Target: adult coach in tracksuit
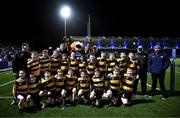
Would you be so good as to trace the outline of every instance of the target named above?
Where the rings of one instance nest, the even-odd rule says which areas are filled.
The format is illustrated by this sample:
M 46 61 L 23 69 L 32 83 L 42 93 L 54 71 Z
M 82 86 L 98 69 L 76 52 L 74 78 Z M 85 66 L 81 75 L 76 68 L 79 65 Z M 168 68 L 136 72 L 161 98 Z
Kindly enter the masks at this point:
M 168 96 L 166 96 L 165 84 L 164 83 L 166 70 L 169 66 L 171 63 L 171 62 L 169 58 L 166 54 L 162 52 L 160 45 L 155 45 L 154 48 L 154 52 L 150 54 L 149 53 L 148 60 L 148 72 L 150 72 L 152 77 L 152 83 L 151 96 L 154 96 L 156 93 L 157 79 L 159 79 L 160 88 L 162 93 L 162 100 L 166 100 L 164 99 Z
M 137 54 L 136 52 L 135 57 L 139 62 L 139 71 L 138 69 L 139 73 L 138 71 L 139 75 L 139 78 L 135 81 L 134 86 L 136 88 L 132 88 L 134 89 L 133 91 L 135 95 L 137 91 L 138 80 L 140 79 L 141 81 L 141 95 L 146 95 L 147 89 L 147 84 L 146 86 L 147 82 L 147 71 L 148 67 L 147 69 L 148 61 L 148 56 L 146 52 L 144 50 L 142 45 L 139 45 L 137 49 Z

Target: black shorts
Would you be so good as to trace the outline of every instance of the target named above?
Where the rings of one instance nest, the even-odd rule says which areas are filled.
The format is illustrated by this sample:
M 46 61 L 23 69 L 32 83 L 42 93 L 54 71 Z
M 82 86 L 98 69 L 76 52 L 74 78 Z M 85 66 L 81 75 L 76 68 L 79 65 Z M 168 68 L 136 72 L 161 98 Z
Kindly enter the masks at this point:
M 72 88 L 71 90 L 67 90 L 66 96 L 68 96 L 66 97 L 72 96 Z
M 62 92 L 62 88 L 61 90 L 55 91 L 55 94 L 56 98 L 62 97 L 61 92 Z
M 103 94 L 103 90 L 101 90 L 95 89 L 96 98 L 99 99 L 101 99 Z
M 53 75 L 56 75 L 57 73 L 57 71 L 51 71 L 52 76 Z
M 112 92 L 112 96 L 115 97 L 119 97 L 119 91 L 117 90 L 111 90 Z
M 47 96 L 50 97 L 55 98 L 56 96 L 56 91 L 55 90 L 51 90 L 47 92 Z M 48 92 L 51 92 L 51 95 L 48 95 Z
M 85 97 L 83 98 L 89 99 L 90 91 L 84 91 L 83 96 Z
M 34 102 L 34 103 L 38 104 L 40 100 L 40 97 L 38 93 L 32 93 L 34 94 L 30 94 L 32 99 Z
M 121 97 L 129 99 L 131 99 L 132 93 L 133 92 L 123 91 L 122 96 Z
M 32 98 L 33 99 L 35 99 L 40 96 L 39 95 L 38 93 L 32 93 L 34 94 L 30 94 Z

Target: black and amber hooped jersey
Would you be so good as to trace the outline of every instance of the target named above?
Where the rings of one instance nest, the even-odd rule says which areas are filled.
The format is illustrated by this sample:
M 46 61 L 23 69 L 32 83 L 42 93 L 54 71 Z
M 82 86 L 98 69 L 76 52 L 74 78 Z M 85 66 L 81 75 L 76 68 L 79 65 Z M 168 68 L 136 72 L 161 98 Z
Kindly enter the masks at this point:
M 73 75 L 71 78 L 69 75 L 66 75 L 65 88 L 65 89 L 69 90 L 73 90 L 71 89 L 76 88 L 77 80 L 77 76 Z
M 79 85 L 79 89 L 83 89 L 85 91 L 89 91 L 90 89 L 90 78 L 88 77 L 79 77 L 78 80 Z
M 112 72 L 114 67 L 117 63 L 117 62 L 114 58 L 114 60 L 107 59 L 107 70 L 108 72 Z
M 69 60 L 67 58 L 66 60 L 62 59 L 61 62 L 61 68 L 60 66 L 61 70 L 66 71 L 64 70 L 68 70 L 69 66 Z
M 34 81 L 30 80 L 29 79 L 28 86 L 28 93 L 31 94 L 35 94 L 39 92 L 39 81 L 36 79 L 32 80 Z
M 94 76 L 92 78 L 92 82 L 93 88 L 99 90 L 103 90 L 105 86 L 104 81 L 104 77 L 100 76 L 102 77 L 98 77 Z
M 127 69 L 128 65 L 128 60 L 120 60 L 118 63 L 119 68 L 120 72 L 125 73 Z
M 136 59 L 132 60 L 129 60 L 128 67 L 129 67 L 136 71 L 137 74 L 140 67 L 139 60 L 134 60 Z
M 51 91 L 55 90 L 55 86 L 54 77 L 52 76 L 50 77 L 45 77 L 45 79 L 41 80 L 41 84 L 42 84 L 44 89 L 50 91 Z
M 31 59 L 28 59 L 27 64 L 28 69 L 29 73 L 31 73 L 35 76 L 39 76 L 40 74 L 40 64 L 39 66 L 40 62 L 39 64 L 39 59 L 35 60 Z
M 18 96 L 18 94 L 23 94 L 23 95 L 27 94 L 28 88 L 28 83 L 26 78 L 24 79 L 17 79 L 14 84 L 16 88 L 15 87 L 15 92 Z
M 109 88 L 113 90 L 120 90 L 121 77 L 120 76 L 114 77 L 113 75 L 109 77 Z
M 78 70 L 79 64 L 78 60 L 76 59 L 70 59 L 69 66 L 69 67 L 75 71 L 76 70 Z
M 57 77 L 55 75 L 55 82 L 56 90 L 58 91 L 63 89 L 65 85 L 66 76 L 65 78 L 65 76 Z
M 99 69 L 101 70 L 99 71 L 105 72 L 106 70 L 106 63 L 107 63 L 106 59 L 99 59 L 98 61 L 98 65 L 97 63 Z
M 94 71 L 96 67 L 96 62 L 88 62 L 87 69 L 87 73 L 90 74 L 94 74 Z
M 126 77 L 122 80 L 123 84 L 122 82 L 123 86 L 122 89 L 126 91 L 131 92 L 133 91 L 133 85 L 134 81 L 133 78 L 127 77 Z
M 41 72 L 48 71 L 50 67 L 50 58 L 49 57 L 45 57 L 41 56 L 39 59 L 40 65 L 40 70 Z
M 61 60 L 60 57 L 53 57 L 55 56 L 51 57 L 51 65 L 50 69 L 51 73 L 53 70 L 54 72 L 58 70 L 60 68 L 60 64 Z
M 86 62 L 84 61 L 80 61 L 79 64 L 79 71 L 83 71 L 84 70 L 85 72 L 86 68 Z

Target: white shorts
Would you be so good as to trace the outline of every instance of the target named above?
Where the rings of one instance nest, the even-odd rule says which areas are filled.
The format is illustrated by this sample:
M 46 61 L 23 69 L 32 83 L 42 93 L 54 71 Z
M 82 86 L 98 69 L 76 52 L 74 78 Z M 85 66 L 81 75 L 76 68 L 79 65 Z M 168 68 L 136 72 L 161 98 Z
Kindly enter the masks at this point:
M 24 98 L 25 97 L 21 95 L 17 95 L 17 99 L 19 100 L 23 100 Z
M 31 95 L 27 95 L 26 101 L 30 101 L 31 99 Z

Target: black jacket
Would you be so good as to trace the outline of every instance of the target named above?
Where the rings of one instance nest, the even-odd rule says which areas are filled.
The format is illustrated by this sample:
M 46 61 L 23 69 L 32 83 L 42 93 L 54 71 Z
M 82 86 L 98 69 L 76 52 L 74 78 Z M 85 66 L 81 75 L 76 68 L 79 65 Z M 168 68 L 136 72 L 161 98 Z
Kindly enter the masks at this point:
M 139 64 L 140 68 L 139 71 L 142 72 L 147 72 L 148 66 L 148 57 L 147 53 L 143 52 L 144 53 L 136 53 L 135 56 L 136 54 L 136 59 L 139 60 Z
M 13 73 L 18 73 L 20 69 L 21 70 L 25 70 L 26 73 L 27 71 L 27 60 L 31 57 L 31 53 L 30 52 L 20 51 L 18 52 L 17 52 L 13 61 L 12 64 Z

